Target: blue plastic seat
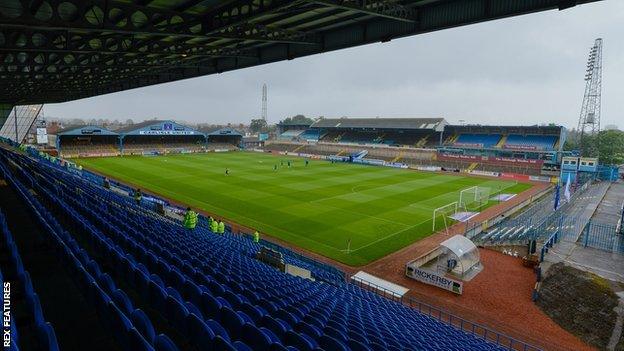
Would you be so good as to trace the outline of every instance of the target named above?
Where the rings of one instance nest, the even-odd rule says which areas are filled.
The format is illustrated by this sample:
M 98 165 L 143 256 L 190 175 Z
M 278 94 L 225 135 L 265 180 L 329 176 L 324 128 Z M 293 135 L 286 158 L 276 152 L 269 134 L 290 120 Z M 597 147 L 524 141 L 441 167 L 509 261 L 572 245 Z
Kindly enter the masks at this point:
M 200 318 L 202 319 L 204 318 L 203 314 L 199 308 L 194 304 L 188 301 L 187 300 L 184 304 L 184 305 L 187 309 L 189 313 L 190 314 L 194 314 Z
M 189 280 L 187 280 L 184 284 L 184 295 L 188 301 L 192 302 L 193 303 L 198 306 L 202 305 L 201 304 L 201 298 L 202 292 L 201 290 L 196 284 Z
M 215 334 L 211 328 L 202 320 L 194 314 L 190 314 L 187 318 L 188 333 L 191 341 L 200 351 L 208 350 L 212 350 L 215 336 Z
M 311 325 L 304 322 L 301 322 L 297 324 L 296 323 L 295 330 L 302 332 L 312 337 L 313 338 L 317 338 L 321 336 L 322 334 L 321 330 Z
M 342 342 L 332 337 L 327 335 L 324 335 L 319 338 L 319 346 L 326 350 L 339 351 L 349 351 L 349 348 Z
M 186 320 L 189 313 L 184 304 L 177 300 L 171 296 L 168 296 L 166 300 L 166 314 L 169 321 L 174 327 L 183 332 L 186 330 Z
M 184 289 L 184 284 L 186 280 L 182 274 L 176 269 L 172 268 L 169 274 L 168 280 L 173 287 L 181 291 Z
M 200 308 L 205 318 L 218 319 L 220 311 L 222 306 L 220 302 L 212 296 L 202 292 Z
M 213 343 L 214 347 L 214 351 L 238 351 L 230 342 L 229 340 L 226 340 L 220 337 L 221 336 L 216 336 Z
M 128 333 L 133 327 L 132 323 L 114 303 L 110 302 L 108 305 L 108 313 L 110 317 L 109 324 L 110 322 L 110 328 L 114 333 L 114 334 L 120 341 L 123 347 L 126 348 L 128 347 Z
M 38 326 L 38 337 L 45 350 L 50 351 L 59 351 L 59 348 L 56 336 L 52 327 L 50 323 L 45 323 Z M 13 326 L 16 323 L 12 323 Z
M 149 318 L 141 309 L 136 309 L 131 313 L 130 318 L 132 322 L 135 327 L 147 341 L 151 344 L 153 344 L 156 334 L 153 326 Z
M 153 282 L 149 283 L 149 291 L 148 298 L 151 306 L 160 311 L 164 311 L 166 307 L 166 301 L 167 295 L 166 291 Z
M 277 320 L 268 315 L 264 315 L 261 320 L 259 324 L 275 333 L 281 340 L 287 331 L 291 330 L 290 325 L 278 319 Z
M 349 348 L 353 351 L 372 351 L 369 347 L 360 341 L 354 340 L 355 339 L 350 339 L 348 342 L 348 344 Z
M 121 309 L 124 314 L 129 315 L 131 314 L 134 309 L 130 300 L 126 294 L 120 289 L 116 289 L 111 295 L 112 300 L 114 301 L 117 306 Z
M 154 343 L 154 347 L 156 351 L 179 351 L 178 347 L 175 344 L 171 339 L 164 334 L 159 334 L 156 338 Z
M 154 351 L 154 349 L 151 345 L 140 333 L 136 328 L 132 328 L 128 334 L 128 341 L 129 351 Z
M 169 286 L 166 289 L 166 293 L 170 296 L 179 301 L 184 301 L 184 299 L 180 293 L 176 288 Z
M 142 296 L 147 296 L 149 293 L 149 286 L 151 281 L 149 273 L 144 272 L 142 269 L 139 269 L 137 264 L 133 272 L 134 280 L 134 285 Z
M 289 331 L 285 333 L 284 343 L 287 345 L 293 346 L 297 348 L 301 351 L 311 351 L 318 346 L 316 342 L 311 338 L 302 333 L 298 333 L 294 331 Z
M 245 324 L 242 328 L 242 340 L 245 344 L 249 345 L 253 345 L 254 350 L 263 351 L 267 351 L 272 342 L 270 338 L 258 328 L 250 324 Z
M 227 307 L 223 307 L 220 312 L 220 321 L 224 328 L 227 330 L 230 337 L 236 340 L 240 339 L 242 328 L 246 321 L 235 311 Z
M 214 320 L 210 319 L 205 321 L 206 325 L 212 330 L 215 335 L 215 337 L 217 336 L 229 342 L 231 339 L 228 332 L 227 331 L 220 323 Z

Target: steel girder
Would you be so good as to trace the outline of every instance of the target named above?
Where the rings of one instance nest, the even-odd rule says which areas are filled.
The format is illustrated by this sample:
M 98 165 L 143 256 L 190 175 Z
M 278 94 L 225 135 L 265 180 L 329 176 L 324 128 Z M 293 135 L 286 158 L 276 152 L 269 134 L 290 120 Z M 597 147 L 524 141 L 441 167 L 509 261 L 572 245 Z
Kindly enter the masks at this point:
M 165 1 L 135 0 L 115 1 L 107 0 L 0 0 L 0 103 L 20 104 L 64 101 L 181 79 L 216 73 L 323 52 L 484 21 L 556 8 L 561 9 L 597 0 L 296 0 L 238 0 L 217 2 L 217 6 L 207 7 L 199 0 L 177 1 L 177 6 L 167 7 Z

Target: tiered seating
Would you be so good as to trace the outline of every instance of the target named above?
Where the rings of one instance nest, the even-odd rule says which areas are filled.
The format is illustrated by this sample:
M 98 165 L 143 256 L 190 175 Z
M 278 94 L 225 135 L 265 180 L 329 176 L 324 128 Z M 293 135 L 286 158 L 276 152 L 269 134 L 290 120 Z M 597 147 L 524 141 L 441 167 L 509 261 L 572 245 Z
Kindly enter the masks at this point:
M 314 141 L 312 142 L 318 141 L 321 137 L 320 132 L 319 130 L 307 129 L 301 134 L 297 137 L 301 140 L 310 141 Z
M 286 143 L 282 144 L 273 143 L 269 144 L 265 144 L 264 149 L 268 151 L 274 151 L 279 152 L 283 151 L 288 152 L 292 152 L 296 149 L 300 147 L 300 145 L 298 144 L 292 144 Z
M 278 138 L 284 140 L 291 140 L 298 137 L 299 136 L 305 131 L 303 130 L 288 130 L 280 134 Z
M 236 150 L 239 148 L 238 147 L 232 144 L 226 143 L 222 143 L 210 142 L 206 145 L 205 149 L 208 151 L 221 150 Z
M 558 136 L 548 135 L 526 135 L 510 134 L 507 138 L 506 142 L 503 147 L 507 149 L 532 150 L 553 150 L 554 146 L 558 139 Z
M 186 152 L 198 152 L 206 150 L 206 145 L 203 143 L 171 142 L 167 142 L 159 143 L 130 143 L 124 144 L 123 149 L 123 154 L 141 154 L 145 152 L 172 153 L 185 151 Z
M 191 232 L 185 230 L 179 224 L 133 204 L 131 200 L 100 188 L 57 167 L 31 161 L 22 156 L 11 154 L 22 167 L 21 177 L 34 184 L 37 193 L 55 213 L 51 215 L 42 205 L 36 205 L 41 218 L 45 218 L 57 232 L 61 232 L 65 255 L 85 278 L 85 290 L 94 296 L 95 305 L 102 314 L 110 317 L 111 326 L 119 331 L 122 344 L 129 345 L 131 350 L 175 350 L 175 344 L 165 336 L 155 337 L 146 317 L 132 308 L 132 301 L 114 297 L 119 282 L 126 282 L 144 298 L 149 307 L 161 312 L 170 325 L 199 350 L 382 350 L 491 350 L 500 348 L 492 344 L 402 305 L 350 284 L 330 284 L 316 282 L 285 274 L 254 259 L 251 254 L 258 248 L 245 238 L 232 235 L 216 235 L 206 230 L 204 223 Z M 90 250 L 99 255 L 96 263 L 56 221 L 56 217 L 62 217 L 75 228 L 72 234 L 91 244 Z M 38 202 L 28 191 L 21 191 L 33 204 Z M 45 176 L 31 177 L 33 168 Z M 96 267 L 111 267 L 107 273 Z
M 2 253 L 3 264 L 5 259 L 8 261 L 7 265 L 10 269 L 7 271 L 0 271 L 0 286 L 3 287 L 4 293 L 0 295 L 0 302 L 4 307 L 9 307 L 9 314 L 4 313 L 4 318 L 8 317 L 10 325 L 10 340 L 5 334 L 4 341 L 10 341 L 10 346 L 5 344 L 4 350 L 9 350 L 16 351 L 20 349 L 19 331 L 23 328 L 31 328 L 37 331 L 38 336 L 36 342 L 39 350 L 48 350 L 55 351 L 59 349 L 53 327 L 45 321 L 38 296 L 34 291 L 32 282 L 29 274 L 25 269 L 12 236 L 7 225 L 4 215 L 0 211 L 0 250 Z M 28 311 L 29 317 L 27 320 L 19 320 L 20 325 L 17 325 L 18 321 L 15 317 L 19 309 L 15 307 L 19 304 L 18 298 L 23 298 Z M 5 281 L 10 283 L 9 294 L 11 300 L 6 302 L 6 306 L 4 300 L 7 289 L 4 285 Z M 7 322 L 6 318 L 3 322 Z M 28 345 L 32 347 L 35 345 Z
M 501 134 L 468 134 L 462 133 L 454 140 L 453 145 L 460 147 L 483 148 L 490 148 L 497 144 L 501 137 Z
M 103 143 L 85 143 L 77 144 L 71 143 L 73 144 L 65 144 L 61 145 L 61 153 L 63 157 L 78 157 L 101 156 L 114 156 L 119 154 L 119 146 L 115 144 Z

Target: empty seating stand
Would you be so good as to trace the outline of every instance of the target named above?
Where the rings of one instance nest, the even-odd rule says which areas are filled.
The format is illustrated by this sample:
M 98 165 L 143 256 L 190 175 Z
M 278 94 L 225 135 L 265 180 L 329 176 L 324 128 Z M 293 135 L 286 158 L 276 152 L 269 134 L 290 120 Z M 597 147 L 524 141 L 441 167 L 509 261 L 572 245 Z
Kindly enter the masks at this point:
M 503 147 L 508 149 L 531 150 L 553 150 L 555 144 L 558 138 L 557 136 L 547 135 L 527 135 L 509 134 Z
M 96 309 L 117 333 L 120 344 L 129 350 L 173 350 L 187 348 L 201 350 L 497 350 L 501 347 L 395 302 L 353 285 L 339 282 L 327 283 L 332 280 L 332 272 L 310 265 L 319 277 L 325 277 L 326 281 L 313 281 L 289 275 L 255 259 L 260 246 L 244 236 L 229 233 L 217 235 L 210 232 L 203 220 L 191 234 L 177 222 L 163 217 L 134 203 L 131 199 L 107 190 L 50 162 L 0 150 L 0 167 L 12 184 L 32 206 L 33 211 L 47 226 L 65 261 L 72 267 Z M 136 307 L 129 295 L 141 297 L 138 302 L 167 321 L 168 327 L 188 341 L 189 345 L 176 344 L 175 335 L 169 336 L 154 330 L 154 318 Z M 11 172 L 6 166 L 8 158 L 20 166 Z M 307 262 L 286 254 L 283 258 L 303 265 Z M 25 184 L 37 193 L 37 198 L 26 188 Z M 60 225 L 59 218 L 70 225 Z
M 9 318 L 10 338 L 4 337 L 4 350 L 20 350 L 20 347 L 26 345 L 25 349 L 49 350 L 54 351 L 59 350 L 53 327 L 45 321 L 38 295 L 34 291 L 31 279 L 22 262 L 16 245 L 6 222 L 4 215 L 0 211 L 0 249 L 2 268 L 0 272 L 0 283 L 3 290 L 0 299 L 4 308 L 3 318 Z M 37 333 L 36 340 L 28 340 L 20 341 L 20 332 L 26 328 Z M 21 318 L 19 326 L 16 316 L 20 304 L 25 305 L 28 314 L 27 318 Z M 7 328 L 7 320 L 3 320 L 3 326 Z
M 453 145 L 458 147 L 481 148 L 489 148 L 493 147 L 498 143 L 501 138 L 501 134 L 467 134 L 463 133 L 454 141 Z

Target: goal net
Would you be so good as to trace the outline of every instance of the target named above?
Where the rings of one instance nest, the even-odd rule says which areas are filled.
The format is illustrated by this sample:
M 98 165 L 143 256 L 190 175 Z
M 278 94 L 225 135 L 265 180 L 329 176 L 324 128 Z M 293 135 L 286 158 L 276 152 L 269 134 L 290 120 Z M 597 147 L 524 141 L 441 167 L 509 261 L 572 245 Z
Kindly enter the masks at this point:
M 486 205 L 489 200 L 490 192 L 490 188 L 486 187 L 474 186 L 473 187 L 467 188 L 460 191 L 458 206 L 463 211 L 476 210 L 480 210 L 483 205 Z
M 458 202 L 456 201 L 441 207 L 434 209 L 433 214 L 433 228 L 434 233 L 438 229 L 443 227 L 447 228 L 450 221 L 450 217 L 456 213 L 458 208 Z

